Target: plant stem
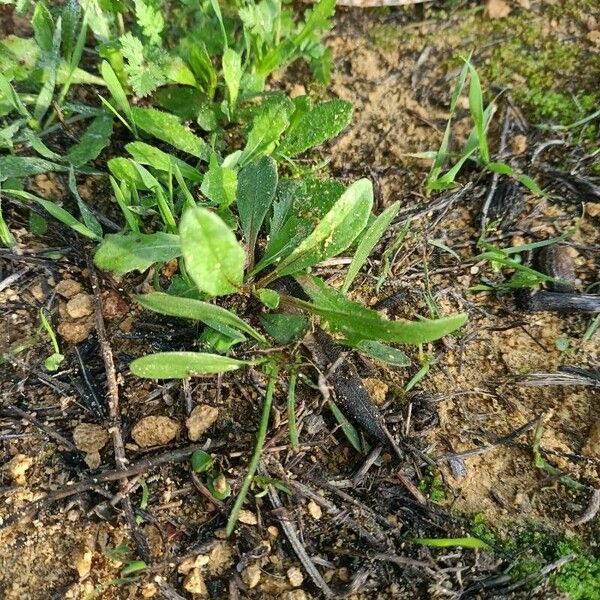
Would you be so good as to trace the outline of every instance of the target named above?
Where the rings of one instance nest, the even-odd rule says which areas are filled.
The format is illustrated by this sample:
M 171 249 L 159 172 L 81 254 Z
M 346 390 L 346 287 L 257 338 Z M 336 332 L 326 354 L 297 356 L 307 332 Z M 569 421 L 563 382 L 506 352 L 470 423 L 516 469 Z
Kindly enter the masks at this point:
M 269 377 L 259 428 L 257 433 L 254 451 L 248 466 L 248 470 L 244 479 L 242 485 L 231 512 L 226 527 L 226 535 L 230 536 L 238 519 L 242 506 L 247 495 L 259 464 L 261 454 L 265 441 L 272 403 L 275 384 L 278 372 L 278 367 L 273 365 L 268 365 L 265 369 Z
M 290 442 L 293 449 L 299 448 L 299 437 L 296 423 L 295 404 L 295 392 L 297 377 L 297 365 L 295 365 L 292 370 L 288 387 L 287 404 L 287 408 L 288 426 L 290 438 Z

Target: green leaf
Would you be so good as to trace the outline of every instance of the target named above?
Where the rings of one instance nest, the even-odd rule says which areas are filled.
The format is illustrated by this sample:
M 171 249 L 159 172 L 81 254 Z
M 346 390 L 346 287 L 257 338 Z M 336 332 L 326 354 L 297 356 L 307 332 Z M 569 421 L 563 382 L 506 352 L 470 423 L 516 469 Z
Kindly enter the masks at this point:
M 167 172 L 174 172 L 175 165 L 178 167 L 182 175 L 187 179 L 196 183 L 200 183 L 203 177 L 199 171 L 185 162 L 151 145 L 139 141 L 130 143 L 125 146 L 126 150 L 131 154 L 135 161 L 141 164 L 148 165 L 160 171 Z
M 217 86 L 217 75 L 211 59 L 203 43 L 201 43 L 192 47 L 188 57 L 188 61 L 193 71 L 195 76 L 203 90 L 205 91 L 209 99 L 213 99 Z
M 71 164 L 77 167 L 97 158 L 101 152 L 108 144 L 113 131 L 113 119 L 111 115 L 107 114 L 103 114 L 96 117 L 85 131 L 80 141 L 71 147 L 65 157 Z
M 0 156 L 0 182 L 10 178 L 18 178 L 31 176 L 33 175 L 55 171 L 67 171 L 68 167 L 51 162 L 38 158 L 32 157 L 10 156 Z
M 259 316 L 260 320 L 266 332 L 278 343 L 285 345 L 296 341 L 304 336 L 309 326 L 309 321 L 304 315 L 287 314 L 283 313 L 274 314 L 270 313 Z
M 358 452 L 362 454 L 363 450 L 360 435 L 356 429 L 348 420 L 333 401 L 329 399 L 328 405 L 336 420 L 340 426 L 344 434 L 351 444 Z
M 95 264 L 102 269 L 122 275 L 135 270 L 142 272 L 157 262 L 167 262 L 181 255 L 181 248 L 179 239 L 177 235 L 160 232 L 145 234 L 131 232 L 123 234 L 111 234 L 107 235 L 97 249 L 94 259 Z
M 100 71 L 103 79 L 111 95 L 118 107 L 125 116 L 133 128 L 135 134 L 135 124 L 132 112 L 131 107 L 128 101 L 127 96 L 118 78 L 110 64 L 106 61 L 102 61 Z
M 146 169 L 141 165 L 130 159 L 122 157 L 117 157 L 108 161 L 108 167 L 115 179 L 125 182 L 134 188 L 141 190 L 153 190 L 160 187 L 158 180 Z
M 237 292 L 242 285 L 245 260 L 245 252 L 238 243 L 234 234 L 218 215 L 202 207 L 197 207 L 186 211 L 182 217 L 179 230 L 182 250 L 188 275 L 192 278 L 200 290 L 214 296 Z
M 135 360 L 130 364 L 130 369 L 133 374 L 139 377 L 155 379 L 181 379 L 196 375 L 222 373 L 234 370 L 247 365 L 256 364 L 251 361 L 238 360 L 224 356 L 214 354 L 194 352 L 163 352 L 142 357 Z
M 271 309 L 277 309 L 279 305 L 280 301 L 280 297 L 279 293 L 274 290 L 267 288 L 262 288 L 260 289 L 256 289 L 254 293 L 263 304 L 267 307 Z
M 53 372 L 57 370 L 59 366 L 64 360 L 64 355 L 58 353 L 54 353 L 47 357 L 44 362 L 44 366 L 48 371 Z
M 350 246 L 366 225 L 373 203 L 373 191 L 371 182 L 366 179 L 361 179 L 350 186 L 342 195 L 327 214 L 319 222 L 310 235 L 301 242 L 288 257 L 284 258 L 276 267 L 272 279 L 293 274 L 314 265 L 338 254 Z
M 60 49 L 62 25 L 62 19 L 59 17 L 56 23 L 52 41 L 52 46 L 50 50 L 44 50 L 45 55 L 45 69 L 46 79 L 37 97 L 33 113 L 36 120 L 40 122 L 46 113 L 51 104 L 57 80 L 58 69 L 60 62 Z
M 236 105 L 240 87 L 242 72 L 241 55 L 231 48 L 226 48 L 222 58 L 223 74 L 228 92 L 228 102 L 230 114 L 232 113 Z
M 232 312 L 224 308 L 192 298 L 179 297 L 159 292 L 155 292 L 135 297 L 137 301 L 146 308 L 159 313 L 186 319 L 201 321 L 210 325 L 215 322 L 242 331 L 262 343 L 266 343 L 265 337 Z
M 235 200 L 238 183 L 237 173 L 234 169 L 221 165 L 218 160 L 216 153 L 212 152 L 209 164 L 209 168 L 204 177 L 201 187 L 201 191 L 213 202 L 221 207 L 227 207 Z
M 400 206 L 398 202 L 396 202 L 379 215 L 368 228 L 359 243 L 355 252 L 351 263 L 349 267 L 341 289 L 342 293 L 346 293 L 349 289 L 356 276 L 366 261 L 371 252 L 398 213 Z
M 336 180 L 330 180 L 303 179 L 300 183 L 293 181 L 283 181 L 278 187 L 276 199 L 273 205 L 273 216 L 270 223 L 268 243 L 263 257 L 253 272 L 254 273 L 291 253 L 303 239 L 307 237 L 314 228 L 316 222 L 328 212 L 344 192 L 344 186 Z
M 390 346 L 374 340 L 361 340 L 356 344 L 349 344 L 355 347 L 358 351 L 378 361 L 394 366 L 409 366 L 411 362 L 410 358 L 403 352 Z
M 164 27 L 164 20 L 160 12 L 154 8 L 151 4 L 147 4 L 141 0 L 135 0 L 135 9 L 136 21 L 151 44 L 160 45 L 161 43 L 161 39 L 160 35 Z
M 96 233 L 80 222 L 67 211 L 52 201 L 40 198 L 30 193 L 19 190 L 6 189 L 2 191 L 8 195 L 10 195 L 27 200 L 35 202 L 41 206 L 52 216 L 56 219 L 74 230 L 84 236 L 98 241 L 102 239 Z
M 404 344 L 420 344 L 436 340 L 456 330 L 466 322 L 467 314 L 460 314 L 434 320 L 425 319 L 418 321 L 390 320 L 383 317 L 379 313 L 360 304 L 349 300 L 317 278 L 308 276 L 296 278 L 309 297 L 313 300 L 313 304 L 294 299 L 294 304 L 324 318 L 334 329 L 343 333 L 355 345 L 361 340 L 373 340 Z
M 142 560 L 130 561 L 121 571 L 121 576 L 124 577 L 147 569 L 147 564 Z
M 140 222 L 139 217 L 130 210 L 129 205 L 131 198 L 131 192 L 126 181 L 122 181 L 120 186 L 112 176 L 108 176 L 117 202 L 131 231 L 135 232 L 139 232 L 140 226 Z
M 265 111 L 258 114 L 254 119 L 253 124 L 248 136 L 246 145 L 239 160 L 240 167 L 243 167 L 251 161 L 272 153 L 281 134 L 285 131 L 289 124 L 289 115 L 294 105 L 290 102 L 290 104 L 279 104 L 269 106 Z
M 3 102 L 7 102 L 23 117 L 31 120 L 32 116 L 8 79 L 0 72 L 0 96 Z
M 191 465 L 194 472 L 199 473 L 206 472 L 213 468 L 214 460 L 212 456 L 206 452 L 202 450 L 197 450 L 192 453 L 191 460 Z
M 173 115 L 151 108 L 132 107 L 132 113 L 135 123 L 140 129 L 153 136 L 171 145 L 180 150 L 198 158 L 205 157 L 206 144 L 203 140 L 194 134 L 180 123 L 178 118 Z
M 237 201 L 238 212 L 242 229 L 247 242 L 248 253 L 253 253 L 260 229 L 274 199 L 278 181 L 277 166 L 274 160 L 269 157 L 265 157 L 249 164 L 240 171 L 238 178 Z
M 491 549 L 489 544 L 486 542 L 477 538 L 471 537 L 466 537 L 462 538 L 415 538 L 410 541 L 416 544 L 439 548 L 458 547 L 473 549 L 482 549 L 487 550 Z
M 471 77 L 469 91 L 469 105 L 472 117 L 475 124 L 481 157 L 484 162 L 488 163 L 490 159 L 486 133 L 486 126 L 483 107 L 483 98 L 480 80 L 476 70 L 469 62 L 469 69 Z
M 34 12 L 31 23 L 34 32 L 34 36 L 37 43 L 42 52 L 50 54 L 53 48 L 53 39 L 55 30 L 52 16 L 48 8 L 44 2 L 37 2 L 35 6 Z
M 103 230 L 98 220 L 89 208 L 83 201 L 78 192 L 73 167 L 70 167 L 68 185 L 72 194 L 76 199 L 83 221 L 88 228 L 96 234 L 97 238 L 101 239 L 103 235 Z
M 352 103 L 341 100 L 332 100 L 320 103 L 309 111 L 304 113 L 297 123 L 287 132 L 277 150 L 277 154 L 286 157 L 292 157 L 324 142 L 339 134 L 350 123 L 353 111 Z

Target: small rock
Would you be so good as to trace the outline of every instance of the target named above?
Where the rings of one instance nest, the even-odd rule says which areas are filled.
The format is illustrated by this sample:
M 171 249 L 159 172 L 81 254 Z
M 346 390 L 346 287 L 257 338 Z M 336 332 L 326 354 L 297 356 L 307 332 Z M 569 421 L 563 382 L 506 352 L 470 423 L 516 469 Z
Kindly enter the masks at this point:
M 201 572 L 200 568 L 193 568 L 184 579 L 183 586 L 185 590 L 199 597 L 208 597 L 208 591 Z
M 142 597 L 145 598 L 151 598 L 155 596 L 157 594 L 158 590 L 155 584 L 153 583 L 148 583 L 142 588 L 141 593 Z
M 281 597 L 282 600 L 307 600 L 307 595 L 303 590 L 295 589 L 297 590 L 286 591 Z
M 363 382 L 375 404 L 378 406 L 384 405 L 389 387 L 389 386 L 380 380 L 376 378 L 364 378 Z
M 591 458 L 600 459 L 600 419 L 595 422 L 595 423 L 591 428 L 584 446 L 582 449 L 581 454 Z
M 102 313 L 105 318 L 109 319 L 123 317 L 129 312 L 129 305 L 125 301 L 120 294 L 113 290 L 109 290 L 103 293 L 103 298 Z
M 600 203 L 586 203 L 586 213 L 591 217 L 596 217 L 600 216 Z
M 294 84 L 290 91 L 290 97 L 293 98 L 304 96 L 306 95 L 306 91 L 305 87 L 301 84 Z
M 186 421 L 186 425 L 188 432 L 188 436 L 191 441 L 195 441 L 199 440 L 203 433 L 209 429 L 215 422 L 218 416 L 218 409 L 208 405 L 197 405 L 192 411 L 189 417 Z
M 84 293 L 79 293 L 72 297 L 67 304 L 67 311 L 69 316 L 74 319 L 79 319 L 83 317 L 91 315 L 94 311 L 94 301 L 91 295 Z
M 527 136 L 519 134 L 514 136 L 511 140 L 510 144 L 512 153 L 516 155 L 522 154 L 526 151 L 527 147 Z
M 261 577 L 261 571 L 260 567 L 258 563 L 253 563 L 242 571 L 242 579 L 247 586 L 251 589 L 257 586 L 260 581 Z
M 318 520 L 322 517 L 322 511 L 321 507 L 312 500 L 308 502 L 308 510 L 313 519 Z
M 172 440 L 177 434 L 179 430 L 178 423 L 166 416 L 150 416 L 142 419 L 134 426 L 131 433 L 133 440 L 142 448 L 166 444 Z
M 511 11 L 511 7 L 503 0 L 486 0 L 486 12 L 487 16 L 491 19 L 495 19 L 504 18 L 508 16 Z
M 65 298 L 69 299 L 80 293 L 83 289 L 81 284 L 77 281 L 72 279 L 62 279 L 54 288 L 57 294 Z
M 33 458 L 23 454 L 17 454 L 7 463 L 6 463 L 4 467 L 8 472 L 11 478 L 17 485 L 25 485 L 26 481 L 25 473 L 33 464 Z
M 75 563 L 74 565 L 80 578 L 80 579 L 84 579 L 90 573 L 92 560 L 92 551 L 89 549 L 84 549 L 76 554 L 75 559 Z
M 64 322 L 60 323 L 57 329 L 58 332 L 65 341 L 72 344 L 78 344 L 86 340 L 89 336 L 94 326 L 93 321 L 83 320 L 85 321 L 71 322 Z
M 216 576 L 220 575 L 228 569 L 230 568 L 234 561 L 234 552 L 231 545 L 224 541 L 219 541 L 213 548 L 208 555 L 207 569 L 211 576 Z
M 98 469 L 101 464 L 101 459 L 100 455 L 98 451 L 88 453 L 84 455 L 84 460 L 88 467 L 92 470 Z
M 109 435 L 105 428 L 99 425 L 87 423 L 78 424 L 73 431 L 73 440 L 76 447 L 80 450 L 86 453 L 90 453 L 97 452 L 105 446 L 109 439 Z
M 292 567 L 287 570 L 287 576 L 290 583 L 293 587 L 298 587 L 302 585 L 303 581 L 303 575 L 301 571 L 298 567 Z
M 178 567 L 178 572 L 182 574 L 187 575 L 191 570 L 195 568 L 199 568 L 209 563 L 210 558 L 206 555 L 198 555 L 185 559 Z
M 259 522 L 255 514 L 248 510 L 241 510 L 239 516 L 238 520 L 243 523 L 249 525 L 255 525 Z

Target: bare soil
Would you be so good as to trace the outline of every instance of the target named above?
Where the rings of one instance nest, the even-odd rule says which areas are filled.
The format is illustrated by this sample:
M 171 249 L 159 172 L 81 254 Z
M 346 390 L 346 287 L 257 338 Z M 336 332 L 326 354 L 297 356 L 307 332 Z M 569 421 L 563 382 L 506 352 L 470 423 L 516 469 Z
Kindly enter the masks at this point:
M 297 405 L 301 447 L 296 453 L 288 446 L 284 379 L 278 389 L 261 471 L 290 487 L 291 495 L 249 497 L 235 535 L 226 540 L 223 527 L 252 451 L 265 381 L 255 372 L 163 384 L 135 379 L 126 368 L 131 359 L 154 350 L 192 348 L 197 331 L 186 324 L 144 313 L 131 298 L 151 284 L 151 275 L 117 281 L 101 274 L 101 289 L 94 291 L 88 261 L 90 249 L 54 222 L 42 238 L 30 235 L 23 207 L 10 207 L 11 227 L 18 240 L 17 252 L 0 251 L 0 347 L 3 355 L 23 344 L 26 348 L 0 365 L 2 468 L 0 472 L 0 596 L 7 599 L 92 598 L 283 598 L 294 600 L 326 597 L 300 562 L 285 529 L 290 526 L 331 593 L 355 599 L 463 597 L 563 598 L 545 577 L 511 590 L 507 582 L 481 585 L 504 572 L 515 556 L 456 548 L 435 549 L 409 542 L 414 538 L 451 538 L 472 534 L 475 515 L 502 538 L 518 527 L 531 526 L 562 535 L 574 534 L 593 546 L 598 538 L 598 518 L 577 526 L 600 482 L 600 390 L 591 386 L 527 385 L 529 376 L 542 373 L 543 384 L 563 365 L 599 372 L 600 362 L 598 335 L 583 343 L 590 315 L 522 312 L 511 294 L 470 293 L 489 269 L 475 261 L 482 203 L 493 182 L 490 175 L 468 167 L 461 182 L 473 182 L 465 194 L 445 193 L 426 199 L 421 192 L 429 164 L 408 154 L 437 149 L 445 126 L 456 58 L 476 48 L 514 42 L 515 31 L 468 5 L 450 13 L 434 9 L 340 10 L 331 40 L 335 65 L 330 95 L 351 100 L 356 106 L 352 127 L 321 152 L 330 173 L 348 182 L 367 175 L 376 185 L 378 211 L 399 199 L 402 214 L 359 277 L 354 295 L 372 306 L 390 295 L 400 299 L 387 312 L 396 319 L 427 315 L 428 292 L 444 315 L 465 310 L 470 318 L 462 333 L 423 349 L 433 362 L 428 375 L 408 394 L 403 388 L 419 367 L 418 351 L 410 349 L 413 366 L 399 370 L 351 357 L 384 412 L 389 427 L 407 456 L 403 464 L 385 450 L 380 464 L 359 475 L 365 459 L 351 447 L 327 409 L 317 385 L 300 384 Z M 542 199 L 526 194 L 524 210 L 514 222 L 493 234 L 501 247 L 536 241 L 577 230 L 565 243 L 574 263 L 579 291 L 598 284 L 600 196 L 559 186 L 549 170 L 573 171 L 591 182 L 590 142 L 561 131 L 546 131 L 527 121 L 532 107 L 517 104 L 519 81 L 505 92 L 490 137 L 493 154 L 498 152 L 503 123 L 509 124 L 502 158 L 549 186 L 552 194 Z M 133 474 L 128 491 L 153 561 L 149 569 L 124 577 L 121 570 L 138 557 L 122 510 L 119 481 L 92 481 L 85 491 L 27 511 L 29 503 L 116 468 L 112 445 L 106 435 L 114 425 L 106 413 L 106 373 L 96 330 L 95 299 L 102 297 L 109 344 L 115 357 L 122 433 L 129 465 L 168 454 L 164 462 Z M 215 422 L 199 436 L 232 486 L 234 495 L 222 503 L 209 501 L 190 473 L 189 461 L 168 459 L 192 444 L 186 422 L 190 408 L 200 405 L 219 410 Z M 589 61 L 577 70 L 599 70 L 588 10 L 566 10 L 551 32 L 583 45 Z M 66 360 L 54 376 L 43 368 L 51 347 L 39 326 L 39 309 L 50 310 Z M 512 2 L 513 14 L 546 29 L 556 13 L 554 2 Z M 541 448 L 544 459 L 586 489 L 578 490 L 534 464 L 533 437 L 543 423 Z M 385 251 L 409 216 L 414 218 L 408 236 L 392 257 L 390 274 L 377 291 Z M 325 93 L 300 72 L 277 83 L 297 93 L 302 85 L 315 97 Z M 92 178 L 82 184 L 82 195 L 101 206 L 108 201 L 106 186 Z M 153 443 L 151 426 L 139 438 L 133 427 L 148 416 L 171 419 Z M 397 478 L 400 467 L 432 501 L 421 507 Z M 30 183 L 40 193 L 55 194 L 66 188 L 59 178 L 40 177 Z M 345 262 L 335 261 L 319 271 L 332 283 L 343 280 Z M 457 145 L 466 138 L 471 125 L 464 104 L 456 121 Z M 91 444 L 81 443 L 73 433 L 83 424 L 97 425 Z M 564 72 L 558 90 L 580 75 Z M 564 337 L 570 342 L 567 351 L 556 346 Z M 541 151 L 548 140 L 565 142 Z M 449 458 L 475 448 L 479 454 Z M 166 280 L 174 274 L 168 267 L 159 276 Z M 141 483 L 149 490 L 145 503 Z

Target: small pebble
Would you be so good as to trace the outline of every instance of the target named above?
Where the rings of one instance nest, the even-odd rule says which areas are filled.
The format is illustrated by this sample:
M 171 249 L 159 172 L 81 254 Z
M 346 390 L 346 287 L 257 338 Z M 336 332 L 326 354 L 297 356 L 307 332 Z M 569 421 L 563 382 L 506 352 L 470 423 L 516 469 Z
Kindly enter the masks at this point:
M 238 520 L 242 523 L 249 525 L 255 525 L 259 522 L 255 514 L 248 510 L 241 510 L 239 516 Z
M 312 500 L 308 502 L 308 510 L 313 519 L 318 520 L 322 517 L 322 511 L 321 507 Z
M 62 279 L 54 288 L 57 294 L 65 298 L 69 299 L 80 293 L 83 289 L 81 284 L 77 281 L 70 279 Z
M 290 583 L 293 587 L 299 587 L 303 582 L 303 575 L 301 571 L 298 567 L 292 567 L 287 570 L 287 576 Z
M 94 301 L 91 295 L 84 293 L 79 293 L 71 298 L 66 305 L 68 315 L 73 319 L 77 319 L 91 315 L 94 311 Z
M 105 446 L 109 439 L 109 435 L 106 429 L 99 425 L 87 423 L 80 423 L 73 431 L 73 440 L 76 447 L 83 452 L 88 453 L 98 452 L 100 450 Z
M 217 420 L 219 412 L 217 408 L 207 405 L 199 405 L 194 408 L 186 421 L 186 425 L 188 432 L 188 438 L 192 441 L 197 441 L 214 423 Z
M 33 458 L 23 454 L 16 454 L 9 462 L 4 465 L 4 467 L 8 472 L 12 480 L 18 485 L 25 485 L 26 481 L 25 474 L 33 464 Z
M 193 568 L 188 574 L 184 580 L 183 586 L 186 591 L 199 597 L 208 597 L 208 591 L 200 569 L 198 568 Z
M 247 586 L 251 589 L 257 586 L 260 581 L 261 577 L 261 571 L 260 567 L 258 563 L 253 563 L 242 571 L 242 579 Z
M 134 440 L 140 447 L 144 448 L 166 444 L 175 438 L 179 430 L 179 424 L 168 417 L 164 416 L 150 416 L 142 419 L 136 424 L 132 430 L 131 435 Z

